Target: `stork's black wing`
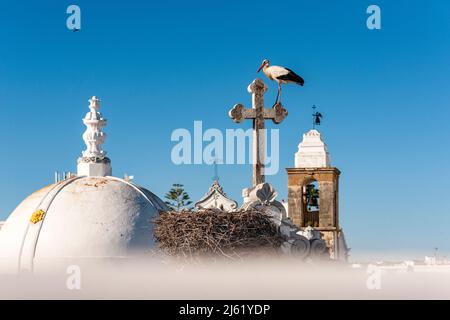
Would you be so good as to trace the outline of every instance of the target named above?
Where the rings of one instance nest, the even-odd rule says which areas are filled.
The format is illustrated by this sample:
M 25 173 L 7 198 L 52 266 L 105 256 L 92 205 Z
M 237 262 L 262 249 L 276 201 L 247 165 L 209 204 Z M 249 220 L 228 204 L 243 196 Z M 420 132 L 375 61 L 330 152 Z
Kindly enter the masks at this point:
M 287 68 L 284 68 L 290 72 L 285 75 L 284 75 L 277 77 L 277 79 L 294 82 L 302 86 L 304 85 L 304 79 L 293 71 Z

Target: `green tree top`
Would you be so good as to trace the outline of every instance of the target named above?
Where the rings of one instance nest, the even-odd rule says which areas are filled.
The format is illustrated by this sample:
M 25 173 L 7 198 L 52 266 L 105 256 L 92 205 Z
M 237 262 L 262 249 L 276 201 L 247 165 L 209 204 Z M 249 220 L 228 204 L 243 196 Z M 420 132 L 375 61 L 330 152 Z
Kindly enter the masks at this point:
M 188 194 L 184 189 L 182 184 L 173 184 L 171 189 L 169 191 L 165 196 L 166 201 L 164 202 L 173 210 L 179 211 L 182 209 L 188 206 L 193 203 L 191 202 Z

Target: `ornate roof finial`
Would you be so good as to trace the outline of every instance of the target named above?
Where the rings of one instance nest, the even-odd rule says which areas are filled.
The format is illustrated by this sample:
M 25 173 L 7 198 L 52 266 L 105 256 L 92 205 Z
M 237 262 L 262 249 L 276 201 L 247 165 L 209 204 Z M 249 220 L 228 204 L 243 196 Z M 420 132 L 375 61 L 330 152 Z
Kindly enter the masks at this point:
M 106 134 L 102 130 L 103 127 L 106 126 L 107 120 L 103 118 L 101 113 L 99 112 L 100 106 L 100 101 L 95 95 L 89 99 L 90 104 L 89 107 L 90 111 L 86 115 L 82 122 L 87 126 L 87 128 L 83 135 L 83 139 L 87 147 L 87 149 L 82 153 L 84 158 L 97 158 L 102 159 L 106 156 L 106 152 L 102 150 L 101 146 L 104 142 L 106 138 Z
M 111 167 L 109 158 L 106 157 L 106 152 L 101 147 L 106 138 L 106 134 L 101 129 L 106 126 L 107 120 L 103 118 L 102 114 L 99 112 L 100 106 L 100 101 L 96 96 L 92 96 L 89 100 L 89 108 L 90 110 L 86 115 L 83 121 L 87 128 L 83 135 L 83 139 L 87 148 L 82 153 L 82 157 L 78 159 L 78 175 L 97 176 L 102 176 L 111 175 Z

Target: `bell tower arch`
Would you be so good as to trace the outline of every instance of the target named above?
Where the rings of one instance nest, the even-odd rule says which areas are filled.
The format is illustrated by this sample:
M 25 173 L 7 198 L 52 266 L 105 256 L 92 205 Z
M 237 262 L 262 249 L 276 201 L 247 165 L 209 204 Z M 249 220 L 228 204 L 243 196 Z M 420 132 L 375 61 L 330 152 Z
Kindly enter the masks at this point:
M 315 228 L 331 230 L 339 229 L 339 179 L 340 171 L 334 167 L 328 167 L 324 168 L 287 168 L 288 178 L 288 195 L 289 215 L 295 224 L 301 227 L 311 226 Z M 314 183 L 318 184 L 318 188 Z

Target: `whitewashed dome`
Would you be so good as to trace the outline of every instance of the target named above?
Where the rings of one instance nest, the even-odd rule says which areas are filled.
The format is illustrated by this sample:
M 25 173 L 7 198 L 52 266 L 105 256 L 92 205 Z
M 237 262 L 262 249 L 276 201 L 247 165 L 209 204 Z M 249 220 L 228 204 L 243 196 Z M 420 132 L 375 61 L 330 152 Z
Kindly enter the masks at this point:
M 33 271 L 48 266 L 52 267 L 61 263 L 68 263 L 94 259 L 133 257 L 148 253 L 154 245 L 152 220 L 162 211 L 168 210 L 164 202 L 151 192 L 127 180 L 113 177 L 110 159 L 106 157 L 106 152 L 101 147 L 106 137 L 102 129 L 107 123 L 99 111 L 99 101 L 95 96 L 90 99 L 90 110 L 83 120 L 87 128 L 83 136 L 86 145 L 86 149 L 78 160 L 77 175 L 55 183 L 35 192 L 25 199 L 11 214 L 0 231 L 0 272 L 19 272 L 25 270 Z
M 62 258 L 85 258 L 126 257 L 149 252 L 153 244 L 152 220 L 162 210 L 168 210 L 163 201 L 149 191 L 128 181 L 112 177 L 74 177 L 48 186 L 30 195 L 10 215 L 0 233 L 0 259 L 7 270 L 32 270 L 35 265 L 47 259 Z M 38 212 L 44 213 L 41 217 L 35 218 Z

